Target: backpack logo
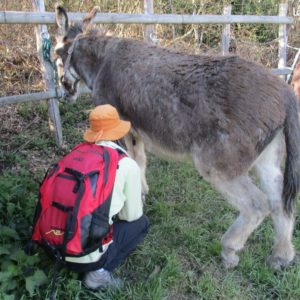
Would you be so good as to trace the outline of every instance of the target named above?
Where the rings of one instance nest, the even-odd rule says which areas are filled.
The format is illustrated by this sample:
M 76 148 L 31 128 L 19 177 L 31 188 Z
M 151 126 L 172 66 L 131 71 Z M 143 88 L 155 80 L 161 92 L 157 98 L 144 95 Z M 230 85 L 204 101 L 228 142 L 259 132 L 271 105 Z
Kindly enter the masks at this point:
M 45 233 L 45 235 L 48 235 L 52 233 L 53 235 L 58 236 L 64 235 L 64 231 L 59 229 L 53 229 Z

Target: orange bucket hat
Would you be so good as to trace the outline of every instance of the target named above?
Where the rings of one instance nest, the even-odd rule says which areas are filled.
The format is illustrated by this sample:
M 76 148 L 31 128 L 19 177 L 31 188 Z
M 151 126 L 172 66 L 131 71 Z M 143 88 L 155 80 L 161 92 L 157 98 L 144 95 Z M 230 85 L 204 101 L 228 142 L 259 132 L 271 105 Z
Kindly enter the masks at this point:
M 89 118 L 90 128 L 85 131 L 84 136 L 84 140 L 90 142 L 96 142 L 102 140 L 117 140 L 125 136 L 129 131 L 131 127 L 131 123 L 129 121 L 125 121 L 121 120 L 117 111 L 112 105 L 106 104 L 108 105 L 100 105 L 93 109 L 90 113 Z

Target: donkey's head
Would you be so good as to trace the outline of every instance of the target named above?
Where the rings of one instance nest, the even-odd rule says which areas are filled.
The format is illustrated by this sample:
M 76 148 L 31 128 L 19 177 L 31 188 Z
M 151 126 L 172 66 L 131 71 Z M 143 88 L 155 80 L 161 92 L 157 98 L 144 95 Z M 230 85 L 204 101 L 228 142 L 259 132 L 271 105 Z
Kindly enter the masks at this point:
M 77 41 L 89 30 L 93 20 L 97 14 L 98 8 L 94 7 L 86 16 L 81 23 L 69 24 L 68 16 L 64 8 L 60 6 L 56 6 L 56 22 L 58 26 L 58 33 L 56 37 L 57 44 L 55 48 L 55 52 L 57 56 L 56 62 L 58 73 L 59 80 L 66 92 L 65 97 L 68 101 L 75 102 L 78 91 L 78 86 L 81 78 L 76 69 L 74 65 L 73 52 Z

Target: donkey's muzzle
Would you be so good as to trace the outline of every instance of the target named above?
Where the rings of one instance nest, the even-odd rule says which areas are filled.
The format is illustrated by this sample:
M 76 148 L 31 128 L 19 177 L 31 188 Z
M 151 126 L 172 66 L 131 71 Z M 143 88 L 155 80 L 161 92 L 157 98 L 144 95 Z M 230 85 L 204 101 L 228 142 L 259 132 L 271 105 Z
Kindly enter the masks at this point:
M 60 80 L 62 85 L 69 95 L 70 94 L 71 96 L 75 96 L 77 92 L 77 86 L 80 80 L 81 79 L 76 79 L 76 80 L 72 82 L 72 81 L 67 80 L 67 78 L 63 75 Z

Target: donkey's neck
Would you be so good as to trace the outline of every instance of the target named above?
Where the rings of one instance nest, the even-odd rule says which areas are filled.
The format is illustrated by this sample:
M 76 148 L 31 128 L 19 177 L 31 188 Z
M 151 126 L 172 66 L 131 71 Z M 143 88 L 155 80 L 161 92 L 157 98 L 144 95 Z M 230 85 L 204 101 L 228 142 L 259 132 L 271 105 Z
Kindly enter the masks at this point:
M 89 49 L 85 49 L 84 47 L 84 43 L 83 45 L 79 45 L 74 51 L 72 59 L 72 65 L 79 76 L 89 88 L 90 89 L 92 90 L 93 86 L 94 80 L 99 69 L 99 65 L 100 63 L 98 57 Z

